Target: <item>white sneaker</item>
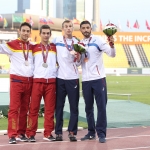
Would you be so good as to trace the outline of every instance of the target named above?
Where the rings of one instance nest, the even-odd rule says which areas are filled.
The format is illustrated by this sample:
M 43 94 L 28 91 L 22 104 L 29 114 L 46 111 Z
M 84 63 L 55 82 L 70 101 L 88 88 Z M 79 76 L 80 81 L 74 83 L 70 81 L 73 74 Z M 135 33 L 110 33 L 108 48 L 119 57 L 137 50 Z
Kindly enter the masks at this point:
M 56 139 L 51 135 L 48 137 L 44 137 L 43 140 L 50 141 L 55 141 Z
M 28 138 L 23 134 L 19 135 L 16 137 L 16 139 L 17 141 L 28 142 Z

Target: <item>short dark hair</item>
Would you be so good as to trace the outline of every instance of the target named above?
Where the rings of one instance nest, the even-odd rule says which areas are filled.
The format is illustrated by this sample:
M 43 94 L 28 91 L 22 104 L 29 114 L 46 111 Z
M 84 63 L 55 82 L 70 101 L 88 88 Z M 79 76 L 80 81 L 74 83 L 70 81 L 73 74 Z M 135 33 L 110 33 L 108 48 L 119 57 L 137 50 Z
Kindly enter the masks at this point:
M 63 20 L 62 27 L 63 29 L 64 24 L 67 23 L 71 23 L 69 22 L 73 23 L 72 22 L 71 20 L 65 20 L 64 22 Z
M 50 35 L 51 33 L 51 29 L 49 25 L 42 25 L 40 28 L 40 35 L 42 33 L 42 29 L 49 29 L 50 31 Z
M 22 23 L 21 24 L 19 28 L 20 32 L 22 30 L 20 29 L 24 26 L 28 26 L 30 29 L 31 32 L 31 25 L 29 23 L 25 22 L 24 22 Z
M 87 21 L 82 21 L 80 24 L 80 29 L 82 25 L 85 24 L 89 24 L 91 28 L 91 23 L 90 22 L 86 20 Z

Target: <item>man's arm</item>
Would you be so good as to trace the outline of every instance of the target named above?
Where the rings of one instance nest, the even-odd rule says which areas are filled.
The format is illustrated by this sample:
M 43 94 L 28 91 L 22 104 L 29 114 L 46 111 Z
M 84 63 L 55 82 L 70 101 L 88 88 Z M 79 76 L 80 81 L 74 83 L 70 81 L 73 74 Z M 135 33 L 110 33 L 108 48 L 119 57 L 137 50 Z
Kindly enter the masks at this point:
M 111 57 L 115 57 L 116 55 L 116 50 L 114 46 L 114 41 L 113 37 L 111 37 L 108 39 L 108 43 L 110 44 L 108 44 L 102 39 L 103 38 L 99 39 L 100 46 L 99 44 L 100 51 L 101 50 L 107 54 L 107 55 Z
M 13 51 L 9 48 L 7 44 L 0 44 L 0 54 L 5 54 L 12 55 L 13 53 Z

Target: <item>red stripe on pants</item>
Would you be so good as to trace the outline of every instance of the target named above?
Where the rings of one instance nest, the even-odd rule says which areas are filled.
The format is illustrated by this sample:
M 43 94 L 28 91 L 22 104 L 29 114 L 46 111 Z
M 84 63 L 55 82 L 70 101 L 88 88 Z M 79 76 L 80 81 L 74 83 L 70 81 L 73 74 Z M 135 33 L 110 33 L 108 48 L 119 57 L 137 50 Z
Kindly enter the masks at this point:
M 11 137 L 15 137 L 19 134 L 25 134 L 27 125 L 27 115 L 29 108 L 30 99 L 32 87 L 32 82 L 30 83 L 14 82 L 10 82 L 10 102 L 8 116 L 8 136 Z
M 30 109 L 29 113 L 28 126 L 27 131 L 26 133 L 28 137 L 33 136 L 35 136 L 38 125 L 38 114 L 40 106 L 40 104 L 42 96 L 43 96 L 44 102 L 45 103 L 44 108 L 45 112 L 44 110 L 44 136 L 47 137 L 51 135 L 51 133 L 54 129 L 54 113 L 55 109 L 56 95 L 56 82 L 50 83 L 46 83 L 34 82 L 33 84 L 31 98 Z

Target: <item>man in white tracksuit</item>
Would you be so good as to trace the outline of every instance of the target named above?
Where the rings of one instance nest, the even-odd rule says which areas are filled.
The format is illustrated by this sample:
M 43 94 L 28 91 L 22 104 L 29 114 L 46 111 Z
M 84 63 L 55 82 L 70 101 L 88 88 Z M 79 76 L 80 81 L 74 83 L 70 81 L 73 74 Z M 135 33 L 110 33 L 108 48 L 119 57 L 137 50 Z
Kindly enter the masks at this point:
M 101 38 L 97 36 L 91 34 L 91 30 L 92 30 L 90 22 L 86 21 L 82 21 L 80 25 L 80 30 L 82 33 L 84 37 L 84 39 L 80 41 L 80 42 L 85 44 L 87 53 L 86 54 L 82 54 L 80 62 L 81 62 L 82 70 L 82 86 L 83 94 L 85 102 L 85 109 L 88 125 L 88 134 L 81 138 L 81 141 L 95 139 L 95 135 L 96 131 L 99 138 L 99 142 L 101 143 L 105 143 L 106 132 L 107 122 L 106 114 L 107 94 L 106 80 L 105 77 L 106 77 L 105 72 L 103 61 L 103 53 L 105 53 L 109 56 L 111 57 L 115 57 L 116 53 L 114 46 L 114 41 L 113 37 L 108 38 L 109 45 Z M 96 124 L 95 126 L 94 113 L 94 108 L 93 106 L 94 102 L 94 98 L 95 98 L 97 106 L 98 113 L 97 114 L 97 119 Z
M 79 92 L 79 78 L 76 59 L 77 55 L 77 54 L 73 49 L 73 44 L 75 44 L 79 41 L 74 37 L 72 37 L 73 27 L 73 23 L 69 20 L 65 20 L 62 25 L 62 28 L 64 35 L 60 37 L 57 37 L 53 42 L 56 46 L 57 55 L 58 67 L 58 73 L 56 83 L 56 116 L 55 114 L 56 120 L 55 131 L 56 137 L 56 141 L 62 141 L 63 139 L 62 135 L 63 119 L 63 110 L 65 102 L 66 95 L 68 95 L 68 98 L 70 106 L 70 119 L 69 123 L 68 128 L 69 135 L 68 136 L 71 142 L 73 141 L 77 141 L 76 136 L 77 132 L 78 116 L 78 112 Z

